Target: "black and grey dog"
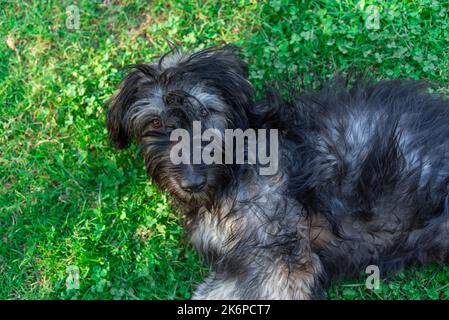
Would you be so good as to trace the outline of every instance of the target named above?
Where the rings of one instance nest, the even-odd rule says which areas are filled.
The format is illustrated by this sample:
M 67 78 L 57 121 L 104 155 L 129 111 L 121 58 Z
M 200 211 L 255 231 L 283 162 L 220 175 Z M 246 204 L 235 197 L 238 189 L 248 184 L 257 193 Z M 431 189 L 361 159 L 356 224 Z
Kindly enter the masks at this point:
M 212 272 L 193 294 L 194 299 L 309 299 L 322 297 L 322 288 L 332 279 L 362 274 L 367 266 L 374 265 L 384 274 L 415 263 L 444 262 L 449 256 L 449 102 L 439 97 L 428 94 L 421 82 L 393 80 L 372 84 L 367 83 L 350 86 L 343 81 L 334 81 L 318 93 L 304 94 L 284 101 L 271 92 L 265 101 L 254 103 L 252 87 L 247 78 L 247 68 L 231 47 L 205 49 L 191 55 L 175 50 L 154 63 L 134 65 L 132 70 L 122 82 L 118 94 L 111 99 L 107 119 L 110 139 L 119 147 L 124 147 L 134 138 L 141 148 L 148 174 L 161 189 L 168 191 L 181 213 L 191 242 L 210 261 Z M 193 121 L 200 121 L 203 129 L 278 129 L 278 171 L 271 175 L 259 175 L 260 164 L 173 164 L 169 153 L 175 143 L 168 138 L 172 131 L 181 127 L 191 133 Z

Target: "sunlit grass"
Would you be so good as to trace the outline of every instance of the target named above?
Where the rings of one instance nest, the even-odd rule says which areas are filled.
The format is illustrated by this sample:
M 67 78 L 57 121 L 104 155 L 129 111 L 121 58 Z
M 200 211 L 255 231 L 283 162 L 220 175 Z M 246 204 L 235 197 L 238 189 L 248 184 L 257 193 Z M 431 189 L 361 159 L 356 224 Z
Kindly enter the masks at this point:
M 232 42 L 241 46 L 244 57 L 250 64 L 250 76 L 260 95 L 264 84 L 278 79 L 298 87 L 318 87 L 318 80 L 339 72 L 365 72 L 374 77 L 425 78 L 444 83 L 449 79 L 449 11 L 442 1 L 366 1 L 362 4 L 352 1 L 274 1 L 264 4 L 248 1 L 157 1 L 111 1 L 110 6 L 101 1 L 79 1 L 80 29 L 71 31 L 66 25 L 66 8 L 72 1 L 0 2 L 0 195 L 0 298 L 11 299 L 72 299 L 158 299 L 189 298 L 192 287 L 202 279 L 208 270 L 184 239 L 176 212 L 148 180 L 135 146 L 125 151 L 114 150 L 107 140 L 104 101 L 114 92 L 127 64 L 147 61 L 167 50 L 166 38 L 193 49 Z M 449 269 L 429 267 L 409 270 L 383 283 L 379 292 L 370 292 L 364 286 L 364 279 L 337 284 L 328 294 L 332 299 L 446 298 L 449 294 L 447 284 Z M 379 30 L 366 29 L 367 10 L 368 5 L 376 5 L 380 14 Z M 68 266 L 76 266 L 80 272 L 80 288 L 67 290 L 66 283 Z

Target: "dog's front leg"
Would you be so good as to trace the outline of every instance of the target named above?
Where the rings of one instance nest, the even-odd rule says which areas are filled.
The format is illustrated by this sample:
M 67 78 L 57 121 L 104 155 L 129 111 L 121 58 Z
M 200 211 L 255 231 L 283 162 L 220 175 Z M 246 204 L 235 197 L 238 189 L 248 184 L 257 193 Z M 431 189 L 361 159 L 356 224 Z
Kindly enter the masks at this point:
M 237 300 L 241 299 L 236 281 L 236 280 L 219 273 L 211 272 L 209 276 L 205 279 L 203 283 L 199 285 L 193 294 L 192 299 L 197 300 Z
M 319 259 L 316 255 L 312 254 L 312 256 L 302 258 L 302 263 L 293 267 L 281 259 L 277 261 L 273 261 L 268 265 L 251 265 L 249 269 L 235 270 L 236 275 L 226 272 L 212 272 L 203 283 L 198 286 L 192 297 L 193 299 L 204 300 L 229 300 L 252 299 L 273 299 L 282 300 L 293 299 L 308 300 L 320 297 L 321 290 L 320 285 L 320 279 L 322 268 Z
M 193 295 L 192 299 L 310 299 L 317 298 L 321 292 L 320 285 L 320 279 L 322 275 L 322 266 L 319 257 L 311 251 L 309 239 L 309 229 L 306 222 L 299 219 L 295 221 L 284 220 L 282 224 L 275 227 L 269 223 L 258 224 L 252 223 L 251 227 L 255 227 L 250 233 L 248 228 L 241 229 L 241 233 L 237 233 L 239 240 L 223 252 L 223 256 L 215 263 L 215 269 L 196 290 Z M 292 225 L 297 227 L 290 228 Z

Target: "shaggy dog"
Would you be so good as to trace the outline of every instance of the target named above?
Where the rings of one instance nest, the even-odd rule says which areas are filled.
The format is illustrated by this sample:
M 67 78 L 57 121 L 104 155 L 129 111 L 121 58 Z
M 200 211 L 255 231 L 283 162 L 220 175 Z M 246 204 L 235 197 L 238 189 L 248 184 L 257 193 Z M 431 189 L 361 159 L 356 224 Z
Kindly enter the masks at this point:
M 193 299 L 310 299 L 322 297 L 323 287 L 335 278 L 359 275 L 370 265 L 377 266 L 382 274 L 416 263 L 443 262 L 448 258 L 449 190 L 449 102 L 426 92 L 424 83 L 394 80 L 372 84 L 361 81 L 352 87 L 342 80 L 334 80 L 319 93 L 307 93 L 284 100 L 271 91 L 265 100 L 254 104 L 252 85 L 247 81 L 247 69 L 232 47 L 210 48 L 192 54 L 184 54 L 175 49 L 154 63 L 134 65 L 121 84 L 119 92 L 110 100 L 107 121 L 110 140 L 122 149 L 134 138 L 139 144 L 149 175 L 158 186 L 169 193 L 175 206 L 180 210 L 191 243 L 206 257 L 211 266 L 211 273 L 193 294 Z M 272 175 L 260 175 L 261 163 L 174 164 L 170 153 L 175 144 L 169 135 L 175 130 L 181 128 L 192 134 L 194 121 L 200 121 L 203 130 L 213 128 L 222 133 L 227 129 L 278 129 L 280 134 L 277 141 L 278 170 Z M 227 156 L 222 147 L 219 159 Z

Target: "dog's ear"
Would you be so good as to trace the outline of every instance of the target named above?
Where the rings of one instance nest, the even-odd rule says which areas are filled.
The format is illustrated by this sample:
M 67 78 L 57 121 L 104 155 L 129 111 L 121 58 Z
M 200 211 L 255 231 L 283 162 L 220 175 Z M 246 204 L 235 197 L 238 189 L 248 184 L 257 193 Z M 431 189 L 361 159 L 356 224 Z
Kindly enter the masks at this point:
M 123 104 L 118 101 L 117 96 L 112 97 L 106 101 L 106 104 L 109 108 L 106 115 L 106 119 L 108 131 L 109 138 L 114 145 L 118 148 L 123 148 L 127 146 L 129 142 L 129 138 L 127 133 L 121 122 L 122 117 L 122 113 L 121 111 Z
M 223 59 L 225 63 L 227 63 L 230 68 L 239 75 L 245 79 L 248 79 L 248 67 L 246 63 L 242 60 L 241 55 L 241 49 L 235 45 L 229 44 L 224 46 L 218 50 L 221 59 Z
M 248 68 L 245 62 L 239 57 L 239 48 L 230 44 L 220 48 L 215 47 L 207 48 L 192 54 L 189 58 L 182 62 L 180 66 L 185 73 L 195 75 L 199 81 L 211 85 L 221 92 L 227 103 L 235 107 L 246 110 L 252 105 L 253 97 L 253 89 L 251 84 L 248 80 Z
M 215 79 L 217 86 L 223 93 L 224 97 L 230 104 L 243 109 L 248 113 L 253 108 L 254 94 L 252 85 L 248 80 L 248 66 L 240 57 L 240 49 L 233 45 L 227 45 L 220 49 L 219 49 L 216 55 L 216 70 L 218 70 L 219 79 Z
M 121 82 L 119 92 L 110 98 L 106 101 L 106 105 L 108 109 L 106 116 L 107 125 L 109 138 L 114 145 L 118 148 L 123 148 L 127 146 L 129 142 L 129 137 L 128 130 L 123 122 L 125 114 L 131 103 L 130 98 L 132 95 L 133 87 L 132 83 L 133 77 L 128 76 Z
M 119 91 L 116 95 L 112 96 L 106 103 L 108 109 L 106 119 L 109 137 L 113 144 L 118 148 L 124 148 L 129 144 L 131 127 L 130 129 L 125 116 L 130 107 L 138 98 L 144 86 L 154 72 L 154 70 L 150 65 L 143 64 L 139 65 L 132 65 L 128 67 L 135 69 L 125 77 L 120 84 Z
M 248 67 L 241 57 L 241 52 L 240 48 L 231 44 L 229 44 L 222 47 L 210 47 L 193 53 L 189 58 L 184 61 L 185 64 L 190 64 L 191 67 L 196 68 L 200 70 L 204 68 L 209 68 L 210 71 L 216 73 L 220 71 L 224 72 L 221 76 L 226 76 L 226 72 L 232 72 L 245 79 L 248 79 Z M 214 68 L 218 67 L 218 69 Z

